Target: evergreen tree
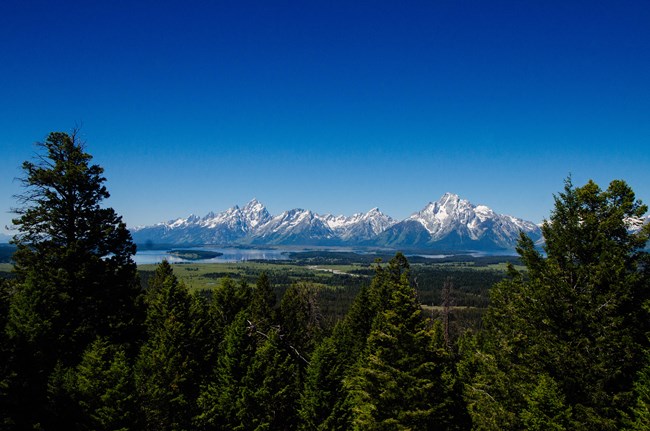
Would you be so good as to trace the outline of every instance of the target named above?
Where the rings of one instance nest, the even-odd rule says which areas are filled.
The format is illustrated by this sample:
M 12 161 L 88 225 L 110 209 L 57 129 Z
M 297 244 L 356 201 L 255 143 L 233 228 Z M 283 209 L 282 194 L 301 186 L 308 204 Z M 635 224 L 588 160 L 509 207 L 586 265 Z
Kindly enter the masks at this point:
M 146 297 L 147 313 L 146 325 L 148 337 L 140 352 L 136 365 L 136 380 L 142 410 L 146 423 L 146 429 L 161 430 L 189 429 L 196 410 L 196 402 L 201 381 L 199 358 L 196 354 L 197 344 L 205 340 L 198 340 L 193 337 L 193 298 L 185 286 L 177 280 L 170 265 L 164 260 L 158 267 L 150 282 Z
M 484 320 L 485 332 L 483 342 L 470 361 L 485 359 L 494 365 L 482 368 L 491 374 L 504 373 L 508 386 L 484 386 L 492 377 L 479 372 L 472 377 L 466 391 L 477 429 L 498 411 L 503 429 L 518 429 L 534 423 L 536 428 L 621 429 L 623 419 L 633 406 L 633 383 L 644 361 L 644 352 L 647 347 L 648 315 L 643 306 L 648 299 L 647 253 L 642 251 L 648 240 L 650 229 L 648 225 L 631 231 L 632 224 L 640 221 L 647 208 L 636 200 L 633 191 L 623 181 L 613 181 L 605 192 L 591 181 L 577 189 L 567 180 L 564 191 L 555 198 L 555 207 L 550 219 L 543 226 L 545 256 L 536 250 L 531 240 L 522 234 L 517 251 L 528 270 L 523 275 L 511 269 L 511 278 L 498 284 L 491 291 L 490 306 Z
M 416 429 L 420 430 L 457 429 L 462 425 L 463 414 L 458 404 L 458 395 L 455 391 L 455 380 L 452 373 L 450 357 L 447 352 L 439 323 L 430 328 L 421 315 L 421 307 L 414 290 L 409 283 L 408 262 L 399 254 L 388 268 L 388 279 L 393 281 L 390 285 L 390 298 L 387 308 L 378 314 L 373 323 L 365 351 L 352 374 L 345 380 L 353 401 L 353 429 Z
M 277 332 L 275 307 L 276 299 L 267 275 L 263 272 L 257 280 L 255 289 L 251 291 L 244 282 L 238 287 L 228 278 L 224 279 L 215 299 L 214 309 L 221 323 L 227 325 L 223 342 L 211 377 L 202 388 L 199 403 L 200 412 L 197 416 L 195 423 L 203 429 L 241 429 L 243 414 L 241 410 L 244 395 L 250 389 L 246 385 L 259 385 L 263 383 L 245 379 L 256 351 L 267 339 L 271 333 Z
M 625 429 L 630 430 L 637 431 L 650 429 L 650 349 L 646 349 L 644 364 L 638 373 L 634 382 L 634 388 L 632 406 L 630 411 L 623 413 L 624 418 L 623 420 L 626 426 Z M 643 269 L 650 279 L 650 266 L 646 263 Z M 650 302 L 647 302 L 645 308 L 650 308 Z
M 516 413 L 507 409 L 503 400 L 509 397 L 512 392 L 526 393 L 520 387 L 522 379 L 516 379 L 518 370 L 511 371 L 511 367 L 506 367 L 502 364 L 498 364 L 496 355 L 488 353 L 485 348 L 478 348 L 486 345 L 481 333 L 476 335 L 468 333 L 459 338 L 459 353 L 461 358 L 457 366 L 460 380 L 466 384 L 464 388 L 466 408 L 473 419 L 472 429 L 478 431 L 498 431 L 512 429 L 522 429 L 515 427 Z
M 625 415 L 624 420 L 627 430 L 636 431 L 646 430 L 650 429 L 650 356 L 646 355 L 645 365 L 640 371 L 634 384 L 634 393 L 635 397 L 633 405 L 630 412 Z
M 219 353 L 219 347 L 222 341 L 224 329 L 219 324 L 210 300 L 206 295 L 200 293 L 192 294 L 192 300 L 190 309 L 190 313 L 192 320 L 190 327 L 190 338 L 192 341 L 188 346 L 191 355 L 194 359 L 196 365 L 195 372 L 198 380 L 199 386 L 212 376 L 215 362 Z
M 116 431 L 139 430 L 136 390 L 131 366 L 128 361 L 125 350 L 111 345 L 103 339 L 97 339 L 84 353 L 81 361 L 74 371 L 73 396 L 79 406 L 79 415 L 74 418 L 79 424 L 78 429 Z
M 5 331 L 8 315 L 9 308 L 10 290 L 9 282 L 4 279 L 0 279 L 0 429 L 4 429 L 9 427 L 11 418 L 10 412 L 11 404 L 8 398 L 8 392 L 10 384 L 14 376 L 10 361 L 12 353 L 12 349 Z
M 271 285 L 267 274 L 264 271 L 258 278 L 255 289 L 253 291 L 249 309 L 251 322 L 263 331 L 268 330 L 271 324 L 277 323 L 275 316 L 276 297 Z
M 252 295 L 252 291 L 244 279 L 237 285 L 230 277 L 226 277 L 221 280 L 221 284 L 215 290 L 213 294 L 213 304 L 214 312 L 218 319 L 221 327 L 224 328 L 233 322 L 238 313 L 248 308 L 250 304 Z
M 50 375 L 58 362 L 63 369 L 76 365 L 86 347 L 98 336 L 106 337 L 114 343 L 135 345 L 140 341 L 143 312 L 139 302 L 140 288 L 132 256 L 136 251 L 125 225 L 113 209 L 102 207 L 102 202 L 109 197 L 102 168 L 91 163 L 92 156 L 86 153 L 76 134 L 51 133 L 40 147 L 43 151 L 34 162 L 23 163 L 25 193 L 18 197 L 21 207 L 16 210 L 18 217 L 12 221 L 20 233 L 13 238 L 18 250 L 14 255 L 16 283 L 10 299 L 10 307 L 6 331 L 14 351 L 11 360 L 15 377 L 8 385 L 7 393 L 13 406 L 10 411 L 17 428 L 47 427 L 47 388 Z
M 347 397 L 347 393 L 343 385 L 344 378 L 351 365 L 348 359 L 347 350 L 342 337 L 338 337 L 340 331 L 337 325 L 333 335 L 324 339 L 316 348 L 312 355 L 306 374 L 304 388 L 301 395 L 299 415 L 301 420 L 299 430 L 348 430 L 351 426 L 351 417 Z
M 527 407 L 521 412 L 522 424 L 526 430 L 535 431 L 561 431 L 570 429 L 570 425 L 571 407 L 567 407 L 562 393 L 558 385 L 553 379 L 543 374 L 538 377 L 538 382 L 530 394 L 526 395 Z
M 346 430 L 352 427 L 353 408 L 354 402 L 344 382 L 364 352 L 376 316 L 388 308 L 393 285 L 401 280 L 403 274 L 408 274 L 409 264 L 403 254 L 399 253 L 384 266 L 376 263 L 375 274 L 369 286 L 363 286 L 351 306 L 344 319 L 335 326 L 332 336 L 324 340 L 315 350 L 306 372 L 305 383 L 301 401 L 300 413 L 302 421 L 301 430 Z
M 255 352 L 243 381 L 243 390 L 239 403 L 237 416 L 241 424 L 233 430 L 250 430 L 254 431 L 271 430 L 283 431 L 296 429 L 298 422 L 298 408 L 300 385 L 299 367 L 295 357 L 280 340 L 279 335 L 276 331 L 271 331 L 266 339 Z
M 335 429 L 331 424 L 325 425 L 332 412 L 334 405 L 342 394 L 342 382 L 344 371 L 340 368 L 345 367 L 345 363 L 339 361 L 340 357 L 337 350 L 337 344 L 334 337 L 327 337 L 317 346 L 307 369 L 304 387 L 300 402 L 300 429 L 305 430 L 328 429 Z
M 320 339 L 322 332 L 322 320 L 318 306 L 316 296 L 316 291 L 313 285 L 305 283 L 294 283 L 285 291 L 280 304 L 280 310 L 281 332 L 282 342 L 289 346 L 296 356 L 305 364 L 310 354 Z
M 234 320 L 227 328 L 225 334 L 212 376 L 201 389 L 200 396 L 198 400 L 199 410 L 195 423 L 202 429 L 208 430 L 235 429 L 242 424 L 238 416 L 240 399 L 245 385 L 244 380 L 257 346 L 257 336 L 251 332 L 246 311 L 239 312 Z

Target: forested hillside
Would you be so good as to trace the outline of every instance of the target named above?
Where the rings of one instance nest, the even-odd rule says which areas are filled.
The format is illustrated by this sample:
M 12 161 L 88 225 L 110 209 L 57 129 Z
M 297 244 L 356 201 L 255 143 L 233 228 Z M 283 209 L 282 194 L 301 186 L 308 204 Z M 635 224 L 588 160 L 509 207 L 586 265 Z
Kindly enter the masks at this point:
M 369 275 L 337 319 L 325 318 L 318 284 L 294 278 L 278 293 L 271 274 L 259 273 L 253 282 L 225 277 L 212 290 L 189 289 L 164 261 L 142 283 L 132 258 L 136 247 L 119 215 L 101 204 L 109 196 L 102 170 L 73 135 L 53 132 L 42 145 L 39 160 L 23 163 L 25 189 L 14 222 L 18 229 L 13 278 L 0 280 L 0 428 L 10 430 L 614 430 L 641 430 L 650 428 L 650 257 L 644 249 L 650 234 L 649 225 L 632 232 L 629 224 L 648 212 L 624 181 L 613 181 L 605 191 L 592 182 L 576 188 L 568 179 L 542 229 L 546 241 L 543 253 L 522 233 L 517 250 L 524 268 L 509 267 L 507 278 L 495 277 L 487 305 L 482 294 L 453 286 L 474 286 L 473 282 L 449 278 L 445 271 L 413 268 L 401 252 L 358 275 Z M 456 301 L 488 308 L 479 324 L 450 331 L 451 291 Z M 437 286 L 431 290 L 417 290 L 420 284 Z M 432 314 L 422 305 L 437 305 Z

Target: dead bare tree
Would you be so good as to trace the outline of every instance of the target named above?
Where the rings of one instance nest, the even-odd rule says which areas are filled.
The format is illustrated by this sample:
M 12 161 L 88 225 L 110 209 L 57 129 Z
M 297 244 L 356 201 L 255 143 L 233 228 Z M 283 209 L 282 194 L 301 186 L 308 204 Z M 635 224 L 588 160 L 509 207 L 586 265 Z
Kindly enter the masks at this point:
M 444 282 L 443 286 L 442 295 L 442 312 L 443 334 L 445 344 L 448 350 L 451 347 L 449 329 L 449 319 L 451 311 L 452 301 L 451 294 L 451 290 L 453 286 L 453 281 L 451 277 L 447 277 Z

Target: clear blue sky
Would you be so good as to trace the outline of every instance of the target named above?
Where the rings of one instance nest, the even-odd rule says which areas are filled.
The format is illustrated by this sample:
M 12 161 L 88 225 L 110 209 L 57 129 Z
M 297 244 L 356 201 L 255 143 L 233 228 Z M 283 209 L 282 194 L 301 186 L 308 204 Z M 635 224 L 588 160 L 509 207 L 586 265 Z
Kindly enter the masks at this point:
M 449 191 L 494 210 L 538 222 L 549 215 L 553 193 L 559 192 L 568 173 L 579 186 L 591 178 L 605 188 L 611 179 L 626 179 L 644 202 L 650 202 L 650 1 L 330 1 L 57 1 L 3 0 L 0 4 L 0 227 L 10 222 L 20 163 L 34 155 L 34 144 L 53 130 L 69 131 L 78 123 L 94 161 L 104 167 L 112 197 L 108 202 L 132 226 L 225 209 L 257 197 L 274 214 L 296 207 L 347 215 L 377 206 L 392 217 L 403 218 Z

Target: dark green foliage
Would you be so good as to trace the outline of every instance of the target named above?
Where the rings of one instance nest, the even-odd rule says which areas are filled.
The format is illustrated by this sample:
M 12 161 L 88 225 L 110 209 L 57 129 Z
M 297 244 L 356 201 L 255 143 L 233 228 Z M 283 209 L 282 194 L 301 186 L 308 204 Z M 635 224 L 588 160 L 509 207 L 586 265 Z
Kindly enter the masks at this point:
M 251 322 L 263 331 L 268 330 L 269 326 L 276 321 L 275 315 L 276 297 L 269 280 L 268 275 L 264 272 L 259 277 L 256 283 L 256 287 L 253 291 L 252 297 L 249 309 Z
M 107 430 L 120 430 L 124 431 L 139 429 L 137 412 L 136 393 L 132 371 L 123 348 L 110 345 L 106 340 L 96 339 L 83 354 L 80 363 L 75 368 L 65 368 L 59 361 L 49 377 L 47 393 L 50 411 L 50 419 L 45 429 Z
M 188 250 L 174 249 L 167 252 L 169 255 L 177 257 L 188 260 L 195 260 L 210 259 L 218 257 L 223 255 L 223 253 L 211 251 L 203 250 L 198 250 L 194 249 Z
M 546 241 L 544 258 L 535 248 L 531 240 L 522 236 L 517 250 L 528 270 L 525 276 L 511 269 L 511 278 L 496 285 L 491 293 L 482 345 L 472 353 L 468 363 L 476 363 L 475 374 L 465 389 L 476 429 L 484 429 L 483 424 L 493 423 L 502 429 L 517 429 L 527 426 L 542 429 L 620 429 L 633 404 L 633 383 L 645 360 L 644 352 L 647 347 L 648 315 L 643 305 L 648 299 L 647 253 L 641 251 L 647 242 L 650 229 L 647 225 L 636 233 L 629 231 L 629 221 L 639 219 L 648 209 L 636 200 L 630 188 L 621 181 L 613 181 L 607 190 L 602 191 L 592 181 L 577 189 L 568 180 L 565 189 L 556 199 L 554 212 L 542 228 Z
M 279 332 L 285 329 L 275 321 L 275 296 L 266 275 L 262 273 L 253 292 L 250 307 L 241 309 L 227 328 L 212 378 L 203 386 L 199 400 L 200 411 L 196 418 L 195 424 L 203 429 L 251 430 L 256 429 L 295 429 L 297 422 L 297 408 L 299 397 L 301 368 L 305 366 L 303 353 L 314 341 L 307 337 L 315 331 L 312 327 L 313 292 L 301 285 L 288 290 L 282 301 L 283 321 L 293 332 Z M 296 329 L 306 329 L 305 333 L 301 333 Z M 230 292 L 229 297 L 236 296 Z
M 351 408 L 347 390 L 344 386 L 344 378 L 356 362 L 364 347 L 370 330 L 370 323 L 374 319 L 368 297 L 369 287 L 363 287 L 357 297 L 345 319 L 337 324 L 331 336 L 324 339 L 316 348 L 307 367 L 304 388 L 301 400 L 300 414 L 302 423 L 300 429 L 309 430 L 327 430 L 331 429 L 344 430 L 351 428 Z
M 300 387 L 299 364 L 294 355 L 280 339 L 278 332 L 272 331 L 256 351 L 243 381 L 243 390 L 237 415 L 240 422 L 239 426 L 231 429 L 240 430 L 296 430 L 298 423 L 297 411 Z
M 421 315 L 421 309 L 414 290 L 409 284 L 408 263 L 399 253 L 386 270 L 390 282 L 386 284 L 389 301 L 381 312 L 375 317 L 364 352 L 352 373 L 345 381 L 352 399 L 353 419 L 353 429 L 458 429 L 462 424 L 462 408 L 456 411 L 458 394 L 454 393 L 455 381 L 452 372 L 450 356 L 445 348 L 439 324 L 430 328 Z
M 233 322 L 236 315 L 241 311 L 247 308 L 250 303 L 252 295 L 252 289 L 248 286 L 247 282 L 242 279 L 238 286 L 234 281 L 229 278 L 222 279 L 220 286 L 213 292 L 213 298 L 214 310 L 221 326 L 224 327 Z
M 442 264 L 437 260 L 427 259 L 421 263 L 411 266 L 411 274 L 421 302 L 428 306 L 439 306 L 442 302 L 441 293 L 444 281 L 450 276 L 453 280 L 451 295 L 454 307 L 450 318 L 451 336 L 452 340 L 467 329 L 479 329 L 481 317 L 487 306 L 489 287 L 506 277 L 503 269 L 485 269 L 486 263 L 503 263 L 509 261 L 518 261 L 518 258 L 506 256 L 479 257 L 463 256 L 464 261 Z M 365 261 L 372 257 L 366 267 L 351 260 L 362 255 L 351 254 L 342 261 L 349 263 L 354 263 L 359 269 L 346 269 L 344 273 L 331 273 L 309 269 L 296 269 L 296 264 L 301 265 L 309 260 L 290 261 L 291 269 L 283 270 L 288 264 L 282 261 L 275 261 L 271 270 L 267 267 L 261 269 L 255 265 L 245 265 L 237 268 L 237 272 L 221 271 L 201 274 L 201 278 L 221 279 L 228 277 L 238 282 L 244 280 L 254 287 L 263 272 L 273 281 L 272 285 L 276 298 L 281 298 L 293 283 L 309 282 L 317 287 L 316 297 L 324 326 L 327 332 L 339 321 L 343 319 L 363 285 L 370 283 L 376 272 L 375 267 L 371 264 L 374 254 L 363 255 Z M 192 265 L 176 265 L 185 272 L 197 271 L 199 267 Z M 141 271 L 141 278 L 145 284 L 148 271 Z M 436 309 L 432 311 L 433 316 L 438 318 Z M 321 252 L 312 252 L 317 255 Z
M 315 286 L 305 283 L 295 283 L 287 290 L 282 298 L 280 305 L 280 318 L 281 326 L 280 331 L 282 338 L 282 342 L 289 346 L 299 358 L 307 358 L 321 337 L 322 331 L 322 317 L 317 302 Z
M 113 346 L 101 339 L 97 339 L 84 353 L 81 362 L 75 369 L 72 396 L 78 404 L 78 413 L 74 418 L 78 423 L 78 429 L 99 430 L 136 430 L 141 427 L 138 423 L 136 390 L 132 370 L 124 349 Z
M 452 279 L 451 295 L 456 306 L 465 306 L 486 308 L 488 304 L 489 289 L 496 283 L 504 279 L 505 275 L 504 271 L 490 270 L 486 269 L 478 270 L 472 268 L 432 266 L 419 265 L 413 267 L 411 272 L 417 288 L 420 302 L 427 305 L 440 305 L 443 301 L 442 294 L 444 282 L 448 279 Z
M 387 304 L 386 295 L 390 288 L 387 284 L 390 280 L 389 273 L 380 266 L 376 265 L 374 278 L 369 286 L 362 286 L 344 319 L 334 328 L 333 335 L 327 338 L 317 347 L 307 370 L 300 412 L 302 423 L 301 429 L 309 430 L 316 429 L 322 430 L 331 429 L 343 430 L 350 429 L 352 425 L 352 400 L 344 384 L 344 380 L 358 360 L 365 348 L 372 324 L 376 316 Z M 391 261 L 393 266 L 398 265 L 397 261 Z
M 337 403 L 342 402 L 346 395 L 343 389 L 343 378 L 349 365 L 344 359 L 343 355 L 340 351 L 336 336 L 325 338 L 317 347 L 312 356 L 306 375 L 305 383 L 300 404 L 300 414 L 301 424 L 300 429 L 306 430 L 327 429 L 346 429 L 348 424 L 344 415 L 334 413 Z M 345 425 L 341 428 L 339 424 Z
M 537 385 L 534 388 L 526 397 L 526 408 L 521 413 L 522 425 L 526 430 L 535 431 L 558 431 L 570 429 L 571 407 L 567 407 L 562 391 L 556 382 L 549 376 L 543 374 L 539 376 Z
M 213 430 L 220 429 L 234 429 L 240 425 L 239 411 L 241 399 L 245 384 L 244 379 L 257 346 L 257 339 L 256 334 L 252 333 L 245 312 L 240 312 L 226 330 L 224 338 L 213 373 L 207 383 L 203 386 L 198 400 L 199 410 L 195 423 L 203 429 Z
M 444 281 L 450 276 L 453 280 L 451 295 L 454 308 L 450 317 L 451 338 L 454 340 L 467 329 L 479 329 L 483 312 L 487 308 L 489 288 L 495 283 L 502 280 L 506 274 L 504 270 L 483 268 L 483 258 L 472 258 L 466 262 L 440 265 L 437 260 L 411 266 L 411 274 L 421 303 L 428 306 L 438 306 L 442 304 L 441 293 Z M 281 270 L 286 263 L 273 262 L 276 269 L 259 269 L 254 266 L 244 266 L 237 268 L 237 272 L 214 272 L 202 275 L 203 278 L 221 279 L 228 277 L 237 281 L 244 280 L 254 287 L 263 271 L 273 281 L 272 285 L 276 298 L 281 298 L 286 290 L 294 283 L 309 282 L 317 287 L 316 298 L 322 317 L 323 325 L 328 333 L 338 321 L 343 319 L 363 286 L 370 283 L 376 272 L 375 267 L 369 264 L 366 268 L 359 265 L 359 269 L 346 269 L 346 273 L 336 274 L 324 272 L 317 272 L 312 269 L 297 269 L 293 264 L 302 262 L 292 262 L 291 270 Z M 502 263 L 512 259 L 508 256 L 490 257 L 490 263 Z M 196 270 L 197 266 L 177 265 L 185 271 Z M 144 284 L 148 272 L 143 270 L 140 274 Z M 433 317 L 438 317 L 437 310 L 432 310 Z M 359 255 L 353 254 L 350 259 Z
M 12 350 L 10 361 L 13 375 L 7 389 L 12 420 L 17 428 L 44 427 L 61 419 L 59 409 L 48 406 L 47 387 L 53 388 L 60 379 L 49 376 L 56 368 L 61 372 L 75 366 L 88 345 L 98 337 L 105 337 L 113 343 L 128 345 L 132 352 L 140 341 L 143 313 L 139 297 L 141 293 L 135 266 L 131 258 L 135 250 L 129 232 L 119 216 L 112 209 L 100 206 L 108 196 L 101 166 L 90 164 L 92 157 L 86 153 L 74 134 L 52 133 L 40 147 L 43 151 L 35 161 L 23 163 L 25 193 L 18 197 L 21 207 L 15 210 L 18 216 L 14 221 L 19 233 L 13 238 L 18 250 L 14 253 L 15 271 L 15 287 L 12 291 L 6 331 Z
M 84 346 L 98 335 L 110 337 L 120 342 L 128 342 L 140 316 L 136 299 L 140 292 L 136 277 L 136 268 L 131 258 L 135 251 L 130 235 L 120 217 L 110 208 L 101 208 L 101 202 L 110 196 L 104 185 L 103 169 L 97 165 L 90 165 L 91 156 L 83 151 L 83 147 L 75 137 L 62 133 L 52 133 L 42 145 L 47 154 L 40 156 L 39 163 L 25 162 L 22 166 L 26 176 L 23 180 L 26 191 L 19 199 L 24 206 L 15 211 L 19 216 L 14 222 L 20 233 L 14 238 L 18 248 L 14 257 L 16 273 L 20 282 L 42 284 L 55 291 L 48 298 L 54 301 L 51 306 L 33 307 L 33 311 L 46 322 L 58 319 L 57 312 L 68 311 L 58 326 L 64 339 L 61 350 L 74 355 L 80 351 L 71 346 Z M 13 319 L 12 329 L 20 332 L 26 329 Z M 29 296 L 30 287 L 24 290 Z
M 8 316 L 10 292 L 10 285 L 8 281 L 0 278 L 0 430 L 9 425 L 5 422 L 10 418 L 9 408 L 8 391 L 13 372 L 10 361 L 12 350 L 4 330 L 7 322 Z
M 637 431 L 646 430 L 650 429 L 650 356 L 646 354 L 645 364 L 638 374 L 634 384 L 634 403 L 632 406 L 631 411 L 626 414 L 624 419 L 626 425 L 626 429 Z
M 148 339 L 141 349 L 136 365 L 136 382 L 146 429 L 157 430 L 189 429 L 193 418 L 197 411 L 196 403 L 202 378 L 201 371 L 206 368 L 203 362 L 207 360 L 203 343 L 210 342 L 205 337 L 204 329 L 195 327 L 205 318 L 199 313 L 204 309 L 195 305 L 197 298 L 192 296 L 184 285 L 178 282 L 170 265 L 164 260 L 150 280 L 146 298 L 147 310 L 146 326 Z
M 301 429 L 336 430 L 359 429 L 461 429 L 467 424 L 458 387 L 454 378 L 451 357 L 444 347 L 439 325 L 431 328 L 421 314 L 415 291 L 409 283 L 409 264 L 403 255 L 397 254 L 385 267 L 377 266 L 375 275 L 370 286 L 362 288 L 344 320 L 337 325 L 332 336 L 324 340 L 316 349 L 308 368 L 300 411 L 302 423 Z
M 288 256 L 291 260 L 291 264 L 306 265 L 336 265 L 363 264 L 367 265 L 370 270 L 370 275 L 372 275 L 372 266 L 377 260 L 388 261 L 394 257 L 394 255 L 382 251 L 378 251 L 367 253 L 316 250 L 314 251 L 302 251 L 289 253 Z M 478 267 L 507 262 L 514 263 L 518 263 L 518 258 L 514 256 L 474 256 L 470 254 L 459 254 L 455 251 L 420 249 L 422 250 L 410 250 L 408 259 L 411 264 L 428 264 L 432 263 L 443 264 L 453 263 L 458 264 L 466 263 Z M 449 254 L 449 256 L 431 258 L 422 256 L 423 255 L 437 254 L 444 255 Z M 365 270 L 358 273 L 369 274 Z
M 212 374 L 214 363 L 219 351 L 219 346 L 223 338 L 224 328 L 219 325 L 209 298 L 197 291 L 192 297 L 190 312 L 193 320 L 190 326 L 190 335 L 191 341 L 190 346 L 191 354 L 194 359 L 196 367 L 195 372 L 199 379 L 198 384 L 202 384 L 205 379 Z

